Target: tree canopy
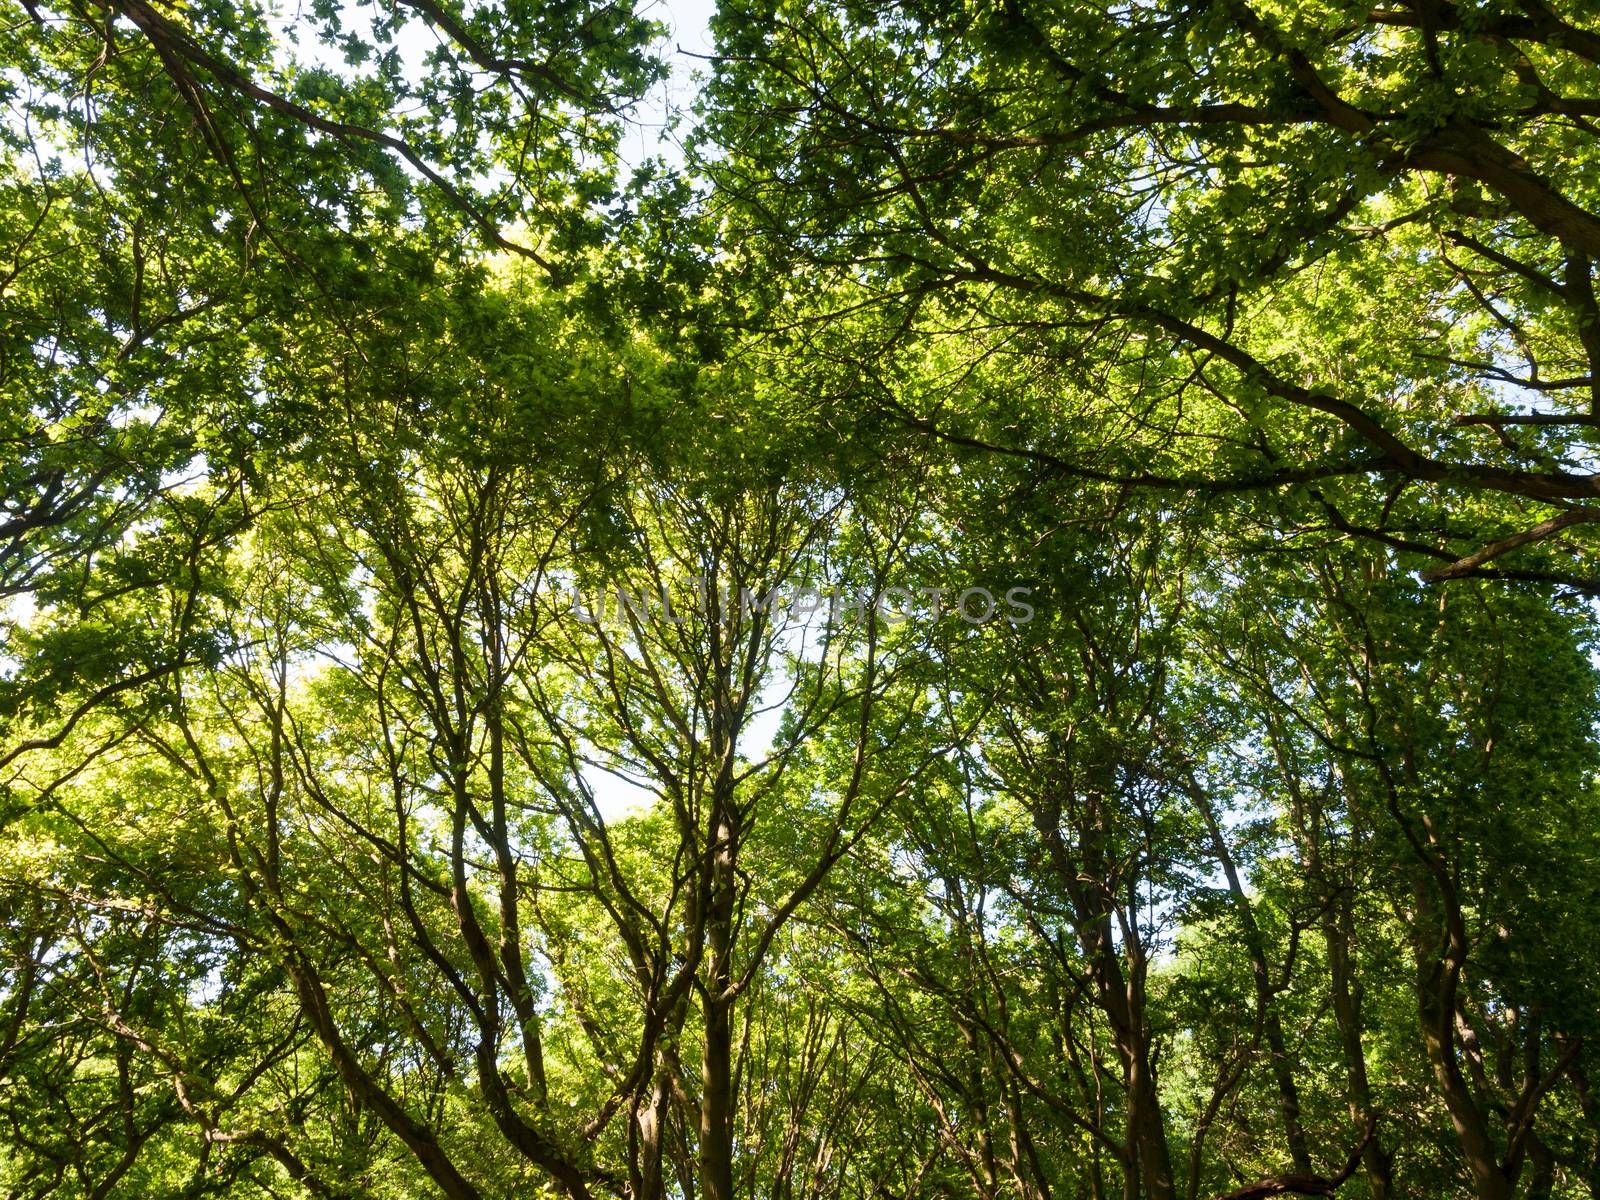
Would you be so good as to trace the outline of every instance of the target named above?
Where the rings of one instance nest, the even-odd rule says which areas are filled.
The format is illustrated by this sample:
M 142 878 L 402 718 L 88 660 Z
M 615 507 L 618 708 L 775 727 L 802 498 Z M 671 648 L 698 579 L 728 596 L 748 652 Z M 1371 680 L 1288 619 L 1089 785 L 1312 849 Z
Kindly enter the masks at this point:
M 1249 1200 L 1277 1196 L 1600 1198 L 1600 683 L 1591 528 L 1600 520 L 1600 9 L 1579 0 L 1398 3 L 723 0 L 679 152 L 624 155 L 668 69 L 666 12 L 606 0 L 265 4 L 252 0 L 0 0 L 0 1189 L 15 1200 L 329 1196 L 349 1200 Z

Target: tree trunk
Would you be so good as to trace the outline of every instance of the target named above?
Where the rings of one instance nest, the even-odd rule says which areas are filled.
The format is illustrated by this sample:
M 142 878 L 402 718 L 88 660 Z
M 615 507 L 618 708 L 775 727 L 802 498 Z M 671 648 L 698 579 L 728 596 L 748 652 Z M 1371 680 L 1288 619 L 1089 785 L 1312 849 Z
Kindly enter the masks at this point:
M 735 900 L 734 857 L 735 833 L 727 816 L 717 819 L 715 841 L 710 850 L 712 860 L 707 925 L 709 968 L 704 1005 L 704 1055 L 702 1069 L 700 1152 L 701 1187 L 705 1200 L 733 1200 L 732 1136 L 732 1000 L 728 995 L 732 969 L 732 941 Z
M 1472 1179 L 1477 1200 L 1511 1200 L 1513 1188 L 1499 1161 L 1486 1118 L 1463 1075 L 1456 1050 L 1455 1032 L 1457 976 L 1465 960 L 1465 945 L 1460 930 L 1461 916 L 1447 896 L 1441 921 L 1440 902 L 1427 881 L 1419 882 L 1417 889 L 1416 982 L 1420 1027 L 1430 1063 Z M 1431 935 L 1444 930 L 1447 944 L 1441 959 Z

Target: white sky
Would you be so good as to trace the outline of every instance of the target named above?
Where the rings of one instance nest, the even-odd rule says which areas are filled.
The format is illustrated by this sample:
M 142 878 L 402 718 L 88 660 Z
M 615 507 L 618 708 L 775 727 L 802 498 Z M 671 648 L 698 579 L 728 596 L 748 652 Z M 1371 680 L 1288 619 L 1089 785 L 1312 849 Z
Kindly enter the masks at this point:
M 673 166 L 682 165 L 680 142 L 688 128 L 685 122 L 674 136 L 667 128 L 673 115 L 687 111 L 698 89 L 694 73 L 705 69 L 713 46 L 708 25 L 716 6 L 714 0 L 634 0 L 641 15 L 666 25 L 669 31 L 656 50 L 670 65 L 672 75 L 650 91 L 635 108 L 621 147 L 624 176 L 646 159 L 659 153 Z M 306 0 L 278 0 L 272 23 L 278 36 L 298 59 L 344 74 L 360 73 L 345 65 L 338 51 L 310 36 L 296 38 L 297 20 L 303 17 Z M 395 40 L 403 60 L 412 71 L 424 71 L 423 56 L 439 36 L 419 18 L 408 23 Z M 348 29 L 358 32 L 363 28 L 363 0 L 345 0 Z
M 662 154 L 671 165 L 681 165 L 680 141 L 689 129 L 686 121 L 674 136 L 667 131 L 667 123 L 674 112 L 686 112 L 698 89 L 693 75 L 708 68 L 705 58 L 712 49 L 709 21 L 716 7 L 715 0 L 644 0 L 642 14 L 667 25 L 670 31 L 659 51 L 672 68 L 672 76 L 654 89 L 640 102 L 620 151 L 630 168 L 654 154 Z

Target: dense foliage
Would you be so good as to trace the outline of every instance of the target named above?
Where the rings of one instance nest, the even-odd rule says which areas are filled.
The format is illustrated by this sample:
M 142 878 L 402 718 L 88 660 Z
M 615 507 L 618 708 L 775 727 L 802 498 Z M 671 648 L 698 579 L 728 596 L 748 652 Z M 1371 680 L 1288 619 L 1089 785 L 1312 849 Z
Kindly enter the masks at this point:
M 0 1189 L 9 1197 L 561 1197 L 565 1200 L 1193 1200 L 1290 1196 L 1600 1197 L 1600 693 L 1589 526 L 1600 521 L 1600 10 L 1586 0 L 1408 0 L 1393 7 L 1214 0 L 1109 6 L 1078 0 L 725 0 L 684 157 L 622 166 L 637 101 L 664 77 L 659 14 L 606 0 L 264 5 L 253 0 L 0 0 Z

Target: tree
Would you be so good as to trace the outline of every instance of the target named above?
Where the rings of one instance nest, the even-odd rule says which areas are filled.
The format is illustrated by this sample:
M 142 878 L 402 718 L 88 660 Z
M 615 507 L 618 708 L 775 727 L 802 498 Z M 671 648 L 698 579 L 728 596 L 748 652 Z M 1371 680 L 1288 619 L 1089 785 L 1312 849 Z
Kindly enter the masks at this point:
M 1115 6 L 1009 3 L 991 7 L 741 4 L 723 10 L 704 161 L 727 219 L 759 236 L 779 281 L 799 262 L 836 288 L 826 308 L 879 310 L 853 357 L 868 362 L 901 339 L 965 338 L 970 371 L 992 375 L 998 404 L 965 399 L 966 370 L 947 391 L 912 399 L 859 385 L 914 430 L 1027 458 L 1065 475 L 1199 494 L 1291 490 L 1286 525 L 1329 524 L 1416 554 L 1435 579 L 1504 571 L 1594 586 L 1566 568 L 1567 546 L 1520 553 L 1524 566 L 1485 565 L 1584 526 L 1598 484 L 1586 465 L 1599 340 L 1592 271 L 1600 223 L 1587 182 L 1596 147 L 1586 89 L 1596 47 L 1578 6 L 1273 7 L 1220 1 L 1197 5 Z M 1116 437 L 1083 439 L 1083 425 L 1116 428 Z
M 267 8 L 24 4 L 3 27 L 0 295 L 0 885 L 0 1187 L 21 1200 L 170 1196 L 630 1200 L 1244 1200 L 1287 1195 L 1563 1200 L 1600 1194 L 1596 1046 L 1596 668 L 1583 549 L 1592 481 L 1592 24 L 1577 7 L 1319 8 L 729 4 L 690 167 L 649 164 L 624 185 L 615 152 L 629 98 L 658 76 L 647 14 L 608 4 Z M 1512 387 L 1557 407 L 1517 412 Z

